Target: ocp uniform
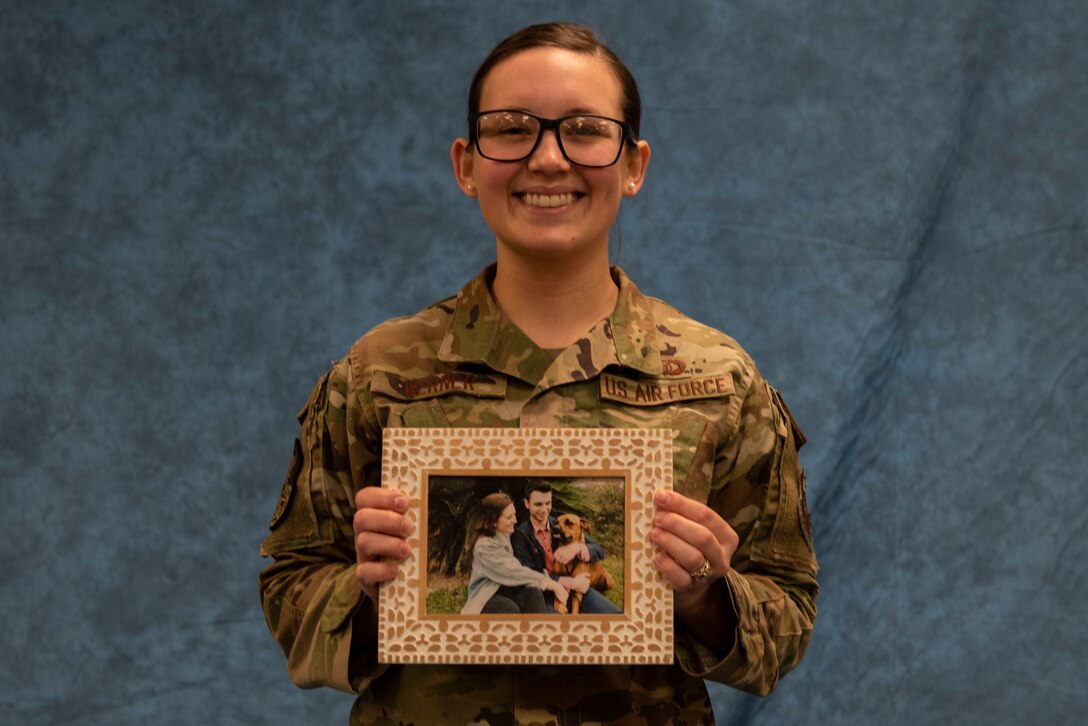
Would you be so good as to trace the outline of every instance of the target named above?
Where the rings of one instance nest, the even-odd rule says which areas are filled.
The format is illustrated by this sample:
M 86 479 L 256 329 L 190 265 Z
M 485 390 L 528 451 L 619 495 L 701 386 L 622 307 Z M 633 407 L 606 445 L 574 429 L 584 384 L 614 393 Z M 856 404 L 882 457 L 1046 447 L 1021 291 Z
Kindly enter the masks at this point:
M 474 721 L 644 723 L 714 723 L 704 677 L 758 694 L 768 693 L 805 652 L 816 612 L 817 570 L 797 449 L 805 439 L 776 391 L 763 380 L 750 358 L 732 338 L 688 318 L 666 304 L 643 296 L 618 267 L 612 270 L 620 291 L 614 312 L 557 357 L 539 348 L 501 314 L 489 290 L 490 267 L 453 297 L 409 317 L 384 322 L 359 340 L 320 382 L 299 417 L 302 429 L 271 532 L 261 550 L 276 559 L 261 575 L 262 601 L 270 628 L 287 655 L 289 671 L 298 685 L 329 685 L 358 694 L 351 723 L 468 723 Z M 450 666 L 384 665 L 376 663 L 375 609 L 355 580 L 352 521 L 354 493 L 363 486 L 380 485 L 380 447 L 384 428 L 399 427 L 668 427 L 674 432 L 674 488 L 708 504 L 730 523 L 741 538 L 727 579 L 739 625 L 733 651 L 716 655 L 679 628 L 673 666 Z

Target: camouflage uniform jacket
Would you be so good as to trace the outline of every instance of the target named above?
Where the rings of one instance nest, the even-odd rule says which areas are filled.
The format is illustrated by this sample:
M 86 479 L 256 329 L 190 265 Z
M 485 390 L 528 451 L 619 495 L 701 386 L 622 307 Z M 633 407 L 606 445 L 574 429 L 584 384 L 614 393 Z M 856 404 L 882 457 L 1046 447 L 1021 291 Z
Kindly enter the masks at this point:
M 642 294 L 617 267 L 612 270 L 620 291 L 614 312 L 556 358 L 541 350 L 501 314 L 489 290 L 490 268 L 469 283 L 455 296 L 409 317 L 390 320 L 363 336 L 318 384 L 299 416 L 301 433 L 262 554 L 275 560 L 261 572 L 260 590 L 267 623 L 286 655 L 290 676 L 300 687 L 327 685 L 358 694 L 351 723 L 405 724 L 530 723 L 679 724 L 714 723 L 704 678 L 764 695 L 803 657 L 816 613 L 817 570 L 797 449 L 805 440 L 779 396 L 735 341 Z M 674 432 L 674 488 L 715 508 L 739 534 L 740 542 L 726 578 L 737 627 L 733 650 L 717 654 L 678 628 L 675 662 L 670 666 L 453 666 L 385 665 L 376 662 L 376 609 L 355 580 L 352 520 L 356 490 L 379 484 L 381 436 L 385 427 L 424 427 L 670 427 Z

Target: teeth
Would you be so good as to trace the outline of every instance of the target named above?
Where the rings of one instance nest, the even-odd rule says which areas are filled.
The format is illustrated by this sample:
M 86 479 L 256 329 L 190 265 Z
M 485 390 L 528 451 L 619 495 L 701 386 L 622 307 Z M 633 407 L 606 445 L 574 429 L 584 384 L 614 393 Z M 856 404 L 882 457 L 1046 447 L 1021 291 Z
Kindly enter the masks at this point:
M 548 195 L 542 194 L 524 194 L 523 199 L 528 205 L 538 207 L 555 207 L 573 203 L 574 197 L 574 193 L 565 193 L 563 194 Z

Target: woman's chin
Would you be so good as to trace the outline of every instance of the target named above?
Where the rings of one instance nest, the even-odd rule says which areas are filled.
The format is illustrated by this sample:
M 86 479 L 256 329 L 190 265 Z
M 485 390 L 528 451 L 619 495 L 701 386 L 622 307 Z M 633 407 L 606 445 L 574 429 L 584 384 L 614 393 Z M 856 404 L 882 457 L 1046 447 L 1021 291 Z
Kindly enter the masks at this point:
M 564 234 L 551 229 L 543 233 L 529 237 L 516 238 L 508 242 L 501 239 L 498 242 L 500 249 L 505 248 L 507 252 L 519 257 L 537 259 L 551 262 L 578 259 L 599 250 L 607 251 L 607 237 L 602 241 L 580 239 L 574 234 Z

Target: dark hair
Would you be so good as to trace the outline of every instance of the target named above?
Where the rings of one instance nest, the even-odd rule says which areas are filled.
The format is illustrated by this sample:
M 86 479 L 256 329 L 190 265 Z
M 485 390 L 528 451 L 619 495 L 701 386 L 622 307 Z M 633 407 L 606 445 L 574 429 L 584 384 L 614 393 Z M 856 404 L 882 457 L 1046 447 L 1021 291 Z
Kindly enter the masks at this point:
M 471 567 L 475 544 L 481 536 L 495 537 L 498 521 L 507 507 L 513 503 L 509 496 L 501 492 L 496 492 L 483 497 L 476 511 L 474 528 L 468 544 L 466 567 Z
M 531 494 L 534 492 L 550 493 L 553 491 L 551 485 L 546 481 L 542 479 L 528 479 L 524 488 L 524 498 L 527 500 L 531 499 Z
M 641 113 L 641 97 L 634 77 L 614 51 L 604 44 L 593 30 L 583 25 L 556 22 L 528 26 L 501 41 L 485 59 L 476 72 L 469 89 L 468 106 L 468 122 L 471 130 L 475 115 L 479 110 L 483 84 L 489 72 L 500 62 L 522 51 L 539 47 L 554 47 L 592 55 L 606 60 L 612 68 L 621 86 L 623 119 L 630 125 L 635 137 L 639 137 Z

